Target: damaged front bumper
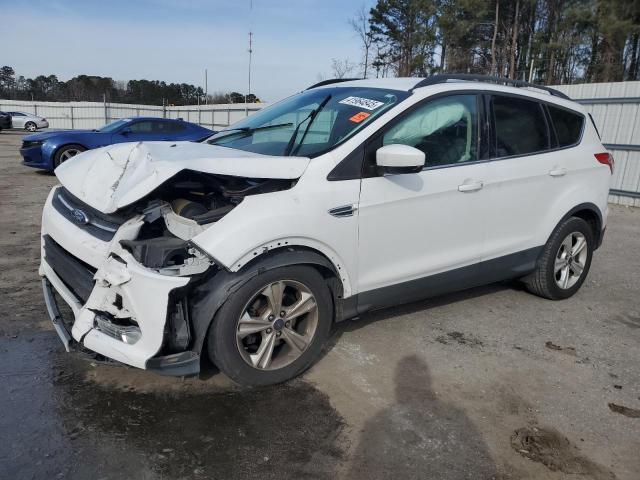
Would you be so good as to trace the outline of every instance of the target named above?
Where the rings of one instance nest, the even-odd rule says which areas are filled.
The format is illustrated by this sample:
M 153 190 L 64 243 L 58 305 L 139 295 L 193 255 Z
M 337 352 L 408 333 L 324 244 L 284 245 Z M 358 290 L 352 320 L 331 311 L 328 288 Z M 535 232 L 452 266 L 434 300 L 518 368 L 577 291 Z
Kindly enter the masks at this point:
M 176 342 L 168 341 L 168 336 L 177 329 L 170 324 L 171 315 L 176 315 L 176 299 L 174 294 L 189 283 L 190 277 L 163 275 L 138 263 L 134 257 L 120 245 L 120 241 L 134 239 L 144 221 L 139 217 L 135 217 L 122 224 L 109 242 L 99 239 L 84 229 L 78 228 L 52 206 L 53 190 L 44 208 L 42 224 L 42 257 L 40 269 L 46 306 L 55 329 L 67 350 L 79 346 L 125 364 L 167 375 L 188 376 L 199 374 L 200 357 L 197 352 L 186 350 L 176 351 Z M 61 315 L 54 292 L 70 307 L 74 318 L 67 320 Z M 178 342 L 184 349 L 188 342 Z M 173 343 L 173 348 L 166 347 Z

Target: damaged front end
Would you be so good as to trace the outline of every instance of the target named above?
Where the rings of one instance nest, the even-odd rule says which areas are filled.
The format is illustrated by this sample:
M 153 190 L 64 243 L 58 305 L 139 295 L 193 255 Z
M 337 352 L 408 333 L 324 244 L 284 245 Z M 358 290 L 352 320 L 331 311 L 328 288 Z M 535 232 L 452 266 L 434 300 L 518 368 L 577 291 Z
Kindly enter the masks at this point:
M 228 214 L 248 196 L 289 189 L 296 183 L 295 179 L 241 177 L 188 170 L 182 170 L 137 201 L 108 213 L 98 210 L 79 198 L 83 192 L 60 186 L 53 190 L 44 208 L 42 226 L 42 260 L 40 269 L 47 307 L 56 330 L 68 349 L 75 344 L 120 362 L 170 375 L 188 376 L 198 374 L 202 338 L 197 338 L 190 316 L 190 305 L 197 287 L 220 271 L 221 267 L 209 254 L 193 243 L 192 239 Z M 53 291 L 71 307 L 74 319 L 62 319 Z

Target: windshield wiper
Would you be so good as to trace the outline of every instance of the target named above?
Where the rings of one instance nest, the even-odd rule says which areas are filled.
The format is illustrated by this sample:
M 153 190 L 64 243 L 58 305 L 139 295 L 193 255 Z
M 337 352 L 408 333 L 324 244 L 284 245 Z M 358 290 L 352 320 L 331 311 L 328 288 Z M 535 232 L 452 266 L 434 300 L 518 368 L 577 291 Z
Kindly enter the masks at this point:
M 287 123 L 278 124 L 272 125 L 267 125 L 259 127 L 238 127 L 226 129 L 219 132 L 216 135 L 223 133 L 230 132 L 228 135 L 224 135 L 220 138 L 212 139 L 209 143 L 214 142 L 227 137 L 232 136 L 245 134 L 246 135 L 250 135 L 258 131 L 263 131 L 273 129 L 288 127 L 293 125 L 292 121 Z
M 283 155 L 286 156 L 292 155 L 298 151 L 304 140 L 309 130 L 311 125 L 320 111 L 321 111 L 331 98 L 332 96 L 330 93 L 319 105 L 308 114 L 302 121 L 298 123 L 286 147 Z M 301 139 L 294 152 L 293 149 L 297 135 L 301 125 L 308 120 L 309 121 L 304 131 Z

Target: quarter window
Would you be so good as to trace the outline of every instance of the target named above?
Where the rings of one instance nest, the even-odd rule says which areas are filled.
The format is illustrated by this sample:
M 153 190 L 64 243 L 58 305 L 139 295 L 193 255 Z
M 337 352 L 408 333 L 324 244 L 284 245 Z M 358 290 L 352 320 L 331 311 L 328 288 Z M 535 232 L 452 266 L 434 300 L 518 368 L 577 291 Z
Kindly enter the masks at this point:
M 414 147 L 424 152 L 426 157 L 425 162 L 425 167 L 440 166 L 461 163 L 477 160 L 478 132 L 476 95 L 454 95 L 431 101 L 411 113 L 385 133 L 383 139 L 383 145 L 394 144 L 402 144 Z
M 559 147 L 566 147 L 578 143 L 583 128 L 584 116 L 573 113 L 567 110 L 555 107 L 549 105 L 548 108 L 555 130 L 558 140 Z
M 544 113 L 541 105 L 537 102 L 514 97 L 494 96 L 492 101 L 496 140 L 496 156 L 500 157 L 529 154 L 543 151 L 549 148 L 548 130 Z

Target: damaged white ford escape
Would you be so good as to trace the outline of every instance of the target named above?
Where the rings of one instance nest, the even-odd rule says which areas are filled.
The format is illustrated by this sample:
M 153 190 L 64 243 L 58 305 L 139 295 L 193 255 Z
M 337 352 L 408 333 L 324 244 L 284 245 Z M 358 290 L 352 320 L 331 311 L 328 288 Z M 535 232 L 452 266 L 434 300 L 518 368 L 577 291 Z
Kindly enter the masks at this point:
M 379 308 L 506 279 L 521 279 L 531 292 L 551 300 L 573 296 L 586 278 L 594 251 L 602 242 L 607 214 L 607 197 L 614 161 L 602 145 L 593 122 L 583 108 L 558 91 L 503 79 L 453 75 L 428 77 L 323 82 L 255 114 L 199 143 L 144 142 L 114 145 L 82 153 L 55 169 L 60 184 L 52 189 L 43 210 L 41 271 L 47 307 L 57 332 L 67 349 L 77 347 L 122 363 L 168 375 L 197 375 L 204 355 L 233 380 L 247 386 L 284 382 L 305 370 L 318 357 L 334 323 Z M 60 315 L 60 301 L 68 303 L 73 316 Z

